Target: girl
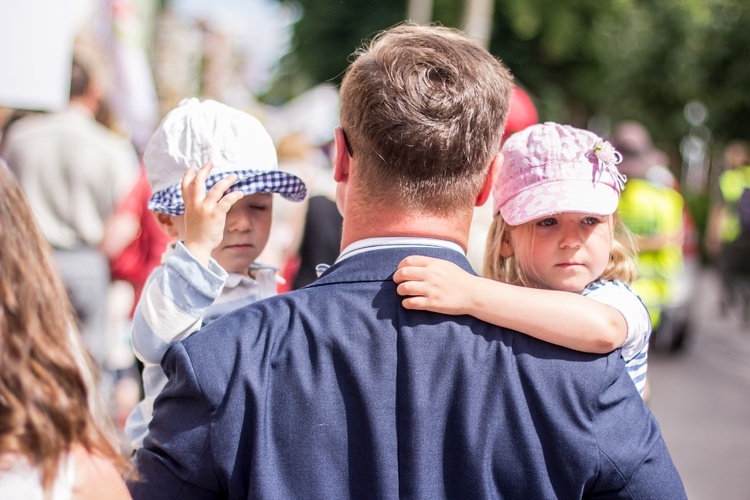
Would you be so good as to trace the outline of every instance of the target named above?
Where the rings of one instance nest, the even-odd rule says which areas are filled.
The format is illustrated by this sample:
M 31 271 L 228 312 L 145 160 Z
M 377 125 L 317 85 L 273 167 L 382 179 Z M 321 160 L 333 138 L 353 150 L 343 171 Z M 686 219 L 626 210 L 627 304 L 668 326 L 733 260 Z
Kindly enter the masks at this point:
M 606 353 L 620 347 L 629 374 L 642 396 L 646 385 L 647 352 L 651 327 L 647 309 L 639 298 L 628 286 L 636 276 L 633 237 L 618 219 L 615 212 L 625 179 L 615 168 L 621 157 L 609 143 L 588 131 L 550 122 L 531 126 L 511 136 L 503 146 L 504 162 L 493 188 L 495 218 L 489 232 L 485 260 L 485 274 L 488 279 L 470 275 L 451 263 L 421 256 L 411 256 L 402 261 L 394 277 L 405 308 L 431 311 L 455 315 L 468 314 L 494 324 L 519 331 L 542 340 L 585 352 Z

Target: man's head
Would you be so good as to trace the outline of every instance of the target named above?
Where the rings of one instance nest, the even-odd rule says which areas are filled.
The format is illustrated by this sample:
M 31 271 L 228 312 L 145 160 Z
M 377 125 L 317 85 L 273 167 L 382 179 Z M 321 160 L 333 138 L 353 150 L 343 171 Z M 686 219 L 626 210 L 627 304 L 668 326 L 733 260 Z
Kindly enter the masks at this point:
M 100 108 L 103 96 L 102 91 L 102 84 L 95 71 L 92 71 L 91 65 L 87 65 L 81 60 L 74 58 L 71 68 L 70 97 L 70 103 L 76 103 L 84 107 L 89 110 L 92 114 L 96 114 Z
M 71 70 L 71 76 L 70 97 L 73 98 L 83 96 L 90 89 L 91 79 L 89 73 L 83 65 L 77 60 L 73 60 Z
M 499 151 L 512 87 L 512 77 L 507 68 L 482 47 L 458 31 L 443 27 L 399 25 L 376 36 L 367 48 L 359 52 L 345 75 L 341 88 L 340 122 L 350 149 L 350 155 L 357 165 L 360 198 L 383 204 L 383 199 L 393 206 L 416 213 L 443 214 L 473 206 L 484 183 L 491 163 Z

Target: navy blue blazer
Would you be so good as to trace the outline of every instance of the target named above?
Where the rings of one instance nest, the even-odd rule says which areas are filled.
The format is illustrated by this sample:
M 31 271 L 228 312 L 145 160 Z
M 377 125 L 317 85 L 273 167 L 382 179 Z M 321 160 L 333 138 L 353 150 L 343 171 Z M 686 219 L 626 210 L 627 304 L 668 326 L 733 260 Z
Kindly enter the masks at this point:
M 169 350 L 162 363 L 170 381 L 156 402 L 149 437 L 134 458 L 141 479 L 128 482 L 134 498 L 266 498 L 270 499 L 411 498 L 685 498 L 685 492 L 655 420 L 638 395 L 618 351 L 606 356 L 572 351 L 465 316 L 449 316 L 403 309 L 391 277 L 401 259 L 416 253 L 447 259 L 470 271 L 468 261 L 455 251 L 436 248 L 379 249 L 353 256 L 331 267 L 320 279 L 306 288 L 252 304 L 222 317 Z

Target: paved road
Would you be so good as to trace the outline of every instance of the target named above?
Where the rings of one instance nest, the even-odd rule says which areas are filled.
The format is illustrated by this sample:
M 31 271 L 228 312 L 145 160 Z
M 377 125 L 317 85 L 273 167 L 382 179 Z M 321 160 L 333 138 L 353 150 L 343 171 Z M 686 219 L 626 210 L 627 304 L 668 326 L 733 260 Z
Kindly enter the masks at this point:
M 693 335 L 684 353 L 676 356 L 650 353 L 649 374 L 652 392 L 649 405 L 658 420 L 674 461 L 682 476 L 690 500 L 750 500 L 750 329 L 742 326 L 737 311 L 730 311 L 729 317 L 722 317 L 718 305 L 718 284 L 715 275 L 709 271 L 702 271 L 693 302 Z

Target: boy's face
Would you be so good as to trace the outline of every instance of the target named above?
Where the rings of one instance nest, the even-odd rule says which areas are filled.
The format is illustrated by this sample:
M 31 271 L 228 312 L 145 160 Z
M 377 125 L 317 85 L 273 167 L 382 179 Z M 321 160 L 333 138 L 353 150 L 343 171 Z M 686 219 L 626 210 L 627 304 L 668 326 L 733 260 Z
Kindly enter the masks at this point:
M 269 193 L 256 193 L 244 197 L 232 206 L 227 214 L 223 238 L 218 247 L 213 250 L 212 257 L 228 272 L 243 274 L 247 275 L 248 268 L 257 258 L 266 246 L 271 228 L 273 195 Z
M 232 206 L 227 214 L 221 243 L 212 251 L 211 255 L 223 269 L 229 272 L 247 275 L 248 268 L 257 258 L 263 250 L 268 241 L 272 219 L 272 209 L 273 195 L 269 193 L 257 193 L 250 195 L 246 195 Z M 185 233 L 185 221 L 184 216 L 174 216 L 173 226 L 178 238 L 184 239 Z

